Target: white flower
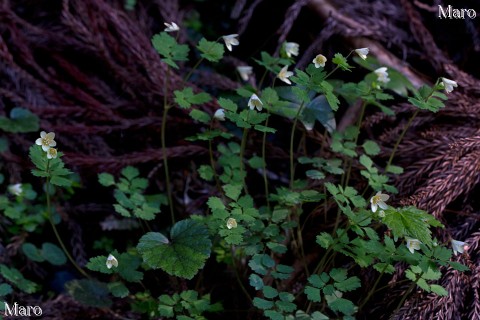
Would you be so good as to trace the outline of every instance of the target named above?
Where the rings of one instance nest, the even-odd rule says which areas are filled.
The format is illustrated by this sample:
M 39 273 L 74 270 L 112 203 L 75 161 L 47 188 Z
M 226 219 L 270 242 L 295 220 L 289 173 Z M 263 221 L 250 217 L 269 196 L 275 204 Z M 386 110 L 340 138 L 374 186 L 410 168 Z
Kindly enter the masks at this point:
M 164 29 L 165 32 L 171 32 L 178 31 L 179 29 L 178 25 L 174 22 L 168 23 L 165 22 L 164 24 L 167 28 Z
M 370 199 L 371 204 L 371 208 L 372 212 L 376 212 L 378 208 L 379 207 L 384 210 L 388 208 L 388 204 L 387 206 L 385 202 L 386 201 L 390 198 L 389 197 L 387 194 L 383 194 L 379 191 L 378 190 L 377 194 Z
M 252 94 L 252 95 L 249 100 L 248 103 L 249 108 L 252 110 L 256 108 L 259 111 L 261 111 L 263 107 L 263 104 L 256 94 Z
M 253 68 L 250 66 L 238 66 L 237 69 L 243 81 L 248 81 L 249 77 L 253 72 Z
M 284 45 L 284 49 L 286 54 L 289 58 L 293 55 L 294 56 L 298 56 L 299 52 L 299 44 L 294 42 L 285 42 Z
M 280 71 L 277 76 L 280 80 L 288 84 L 291 84 L 291 82 L 288 78 L 293 75 L 293 72 L 289 71 L 288 70 L 288 66 L 284 66 Z
M 318 54 L 313 60 L 312 62 L 314 63 L 316 68 L 323 67 L 325 67 L 325 62 L 326 64 L 327 59 L 324 55 L 320 54 Z
M 380 210 L 378 215 L 380 218 L 384 218 L 386 215 L 384 210 Z
M 49 150 L 48 148 L 47 155 L 47 159 L 55 159 L 57 156 L 57 150 L 54 148 L 50 148 Z
M 214 114 L 214 118 L 220 121 L 224 121 L 225 119 L 225 114 L 224 109 L 218 109 Z
M 465 245 L 466 243 L 461 241 L 455 240 L 452 239 L 451 242 L 454 255 L 456 256 L 458 252 L 459 253 L 462 254 L 464 251 L 466 246 Z
M 106 265 L 108 269 L 111 269 L 113 267 L 118 267 L 118 260 L 111 254 L 109 254 L 108 258 L 107 256 Z
M 11 185 L 7 188 L 10 193 L 16 196 L 20 196 L 23 192 L 22 185 L 21 183 L 16 183 L 18 184 Z
M 40 138 L 36 139 L 35 143 L 40 146 L 42 146 L 42 150 L 46 152 L 52 147 L 56 146 L 56 142 L 54 141 L 55 135 L 55 133 L 51 132 L 47 134 L 44 130 L 40 134 Z
M 452 92 L 454 89 L 454 87 L 458 87 L 457 81 L 456 83 L 455 81 L 445 78 L 441 78 L 442 83 L 441 83 L 445 89 L 445 92 L 448 93 Z
M 229 51 L 232 51 L 232 46 L 236 46 L 239 45 L 239 42 L 237 38 L 238 36 L 238 34 L 233 34 L 229 35 L 223 36 L 222 37 L 225 43 L 225 45 Z
M 409 251 L 413 254 L 414 252 L 414 250 L 418 250 L 420 249 L 420 245 L 421 243 L 418 239 L 414 239 L 406 237 L 407 242 L 406 245 Z
M 355 49 L 356 54 L 361 58 L 364 60 L 366 59 L 369 52 L 369 49 L 367 48 L 358 48 L 360 49 Z
M 233 218 L 229 218 L 227 221 L 226 225 L 228 229 L 236 228 L 237 226 L 237 221 Z
M 387 83 L 391 80 L 390 79 L 388 76 L 387 69 L 386 67 L 382 67 L 377 69 L 373 72 L 377 75 L 377 80 L 380 82 Z

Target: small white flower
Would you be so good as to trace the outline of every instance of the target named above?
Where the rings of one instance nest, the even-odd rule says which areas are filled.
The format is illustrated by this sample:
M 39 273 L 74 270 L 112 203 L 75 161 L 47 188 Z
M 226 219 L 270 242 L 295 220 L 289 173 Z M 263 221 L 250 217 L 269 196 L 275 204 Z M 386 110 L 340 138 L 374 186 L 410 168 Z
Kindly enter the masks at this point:
M 225 43 L 225 45 L 229 51 L 232 51 L 232 46 L 236 46 L 239 45 L 239 40 L 237 39 L 238 35 L 239 34 L 233 34 L 229 35 L 223 36 L 222 37 Z
M 57 150 L 54 148 L 49 148 L 47 152 L 47 159 L 55 159 L 57 156 Z
M 377 80 L 380 82 L 384 83 L 388 83 L 390 80 L 389 76 L 388 78 L 387 68 L 386 67 L 382 67 L 377 69 L 373 72 L 377 75 Z
M 111 254 L 109 254 L 108 258 L 107 256 L 106 265 L 108 269 L 111 269 L 113 267 L 118 267 L 118 260 Z
M 320 54 L 318 54 L 313 60 L 312 62 L 314 63 L 316 68 L 323 67 L 325 67 L 325 62 L 326 64 L 327 59 L 324 55 Z
M 288 70 L 288 66 L 284 66 L 280 71 L 277 76 L 280 80 L 290 85 L 291 83 L 291 82 L 288 78 L 293 75 L 293 72 L 289 71 Z
M 248 103 L 249 108 L 252 110 L 256 108 L 259 111 L 261 111 L 263 107 L 263 104 L 256 94 L 252 94 L 252 95 L 249 100 Z
M 364 60 L 366 59 L 369 52 L 369 49 L 367 48 L 358 48 L 360 49 L 355 49 L 356 54 L 361 58 Z
M 284 45 L 284 49 L 286 54 L 289 58 L 293 55 L 294 56 L 298 56 L 299 52 L 299 44 L 294 42 L 285 42 Z
M 385 202 L 389 199 L 389 196 L 387 194 L 383 194 L 379 191 L 378 190 L 377 194 L 370 199 L 371 204 L 371 208 L 372 212 L 376 212 L 378 208 L 379 207 L 384 210 L 388 208 L 388 206 Z
M 228 229 L 236 228 L 237 226 L 237 221 L 233 218 L 229 218 L 227 221 L 226 225 Z
M 54 141 L 55 135 L 55 133 L 51 132 L 47 134 L 44 130 L 40 134 L 40 138 L 36 139 L 35 143 L 40 146 L 41 146 L 43 151 L 47 152 L 50 148 L 56 146 L 56 142 Z
M 418 239 L 414 239 L 406 237 L 407 242 L 406 245 L 409 251 L 413 254 L 414 252 L 414 250 L 418 250 L 420 249 L 420 245 L 421 243 Z
M 461 254 L 463 253 L 465 249 L 465 245 L 466 243 L 461 241 L 455 240 L 452 239 L 451 242 L 454 255 L 456 256 L 458 252 L 459 253 Z
M 442 83 L 441 83 L 445 89 L 445 92 L 448 93 L 452 92 L 454 89 L 454 88 L 458 87 L 457 81 L 456 83 L 455 81 L 445 78 L 441 78 Z
M 386 215 L 384 210 L 380 210 L 378 214 L 378 215 L 380 218 L 384 218 Z
M 175 22 L 167 23 L 166 22 L 163 24 L 167 27 L 163 30 L 166 32 L 171 32 L 178 31 L 179 29 L 178 25 Z
M 253 72 L 253 68 L 250 66 L 238 66 L 237 69 L 243 81 L 248 81 L 249 77 Z
M 224 121 L 225 119 L 225 114 L 224 109 L 218 109 L 214 114 L 214 118 L 220 121 Z
M 22 184 L 20 183 L 16 183 L 18 184 L 11 185 L 7 188 L 10 193 L 16 196 L 20 196 L 23 192 Z

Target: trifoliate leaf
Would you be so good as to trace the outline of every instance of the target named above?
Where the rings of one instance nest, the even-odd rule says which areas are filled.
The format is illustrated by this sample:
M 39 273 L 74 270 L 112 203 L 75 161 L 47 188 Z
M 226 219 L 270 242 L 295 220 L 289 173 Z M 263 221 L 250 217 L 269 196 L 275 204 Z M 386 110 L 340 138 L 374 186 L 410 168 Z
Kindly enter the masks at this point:
M 334 55 L 334 58 L 332 58 L 332 62 L 345 71 L 350 71 L 351 68 L 353 68 L 352 66 L 348 64 L 347 60 L 342 54 L 338 53 Z
M 111 306 L 112 302 L 109 296 L 109 291 L 108 286 L 104 283 L 100 282 L 96 280 L 86 279 L 82 279 L 80 280 L 75 280 L 68 282 L 65 286 L 69 294 L 77 301 L 85 305 L 93 307 L 103 308 L 107 308 Z
M 147 265 L 154 269 L 160 268 L 170 274 L 189 279 L 193 278 L 200 268 L 202 268 L 211 251 L 211 242 L 208 236 L 208 229 L 204 226 L 197 222 L 192 220 L 185 220 L 177 222 L 172 228 L 169 241 L 163 234 L 156 232 L 150 232 L 144 235 L 140 240 L 137 248 Z
M 222 59 L 224 52 L 224 48 L 222 47 L 224 46 L 219 43 L 211 41 L 209 41 L 204 38 L 202 38 L 199 42 L 197 48 L 201 53 L 201 56 L 209 61 L 213 62 L 217 62 Z
M 100 272 L 106 274 L 110 274 L 114 273 L 115 269 L 108 269 L 106 265 L 107 256 L 98 256 L 96 257 L 90 258 L 89 262 L 86 264 L 86 268 L 92 271 L 95 271 Z M 118 256 L 118 253 L 117 255 L 115 251 L 113 254 L 114 256 Z
M 176 39 L 169 35 L 165 32 L 161 32 L 160 34 L 154 35 L 152 39 L 152 43 L 154 47 L 159 54 L 165 58 L 161 59 L 170 66 L 178 69 L 178 65 L 174 61 L 188 61 L 188 53 L 189 49 L 187 45 L 181 45 L 177 43 Z
M 187 87 L 182 90 L 175 90 L 174 93 L 175 97 L 174 99 L 175 101 L 181 108 L 186 109 L 190 108 L 193 105 L 197 105 L 205 103 L 211 100 L 211 99 L 210 95 L 204 92 L 198 94 L 194 94 L 193 90 L 191 87 Z

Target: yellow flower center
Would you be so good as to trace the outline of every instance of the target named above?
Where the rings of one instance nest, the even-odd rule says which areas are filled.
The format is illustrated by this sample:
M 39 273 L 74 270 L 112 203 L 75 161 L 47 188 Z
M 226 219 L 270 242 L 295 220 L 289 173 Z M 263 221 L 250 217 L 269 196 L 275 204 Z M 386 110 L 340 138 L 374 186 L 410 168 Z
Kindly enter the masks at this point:
M 45 138 L 41 138 L 42 145 L 46 146 L 50 146 L 51 142 L 52 144 L 52 139 L 50 139 L 46 137 Z
M 372 201 L 375 205 L 376 204 L 381 201 L 381 200 L 380 196 L 376 195 L 374 197 L 373 195 Z

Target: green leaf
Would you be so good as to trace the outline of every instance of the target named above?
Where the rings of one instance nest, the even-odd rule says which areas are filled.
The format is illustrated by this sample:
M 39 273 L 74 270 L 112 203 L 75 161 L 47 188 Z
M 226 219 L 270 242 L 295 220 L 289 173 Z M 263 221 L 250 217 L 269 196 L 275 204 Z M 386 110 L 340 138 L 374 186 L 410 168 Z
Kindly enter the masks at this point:
M 342 298 L 337 298 L 328 303 L 328 305 L 332 311 L 336 311 L 341 312 L 346 315 L 350 315 L 354 313 L 355 311 L 355 307 L 353 303 L 349 300 Z
M 321 234 L 316 237 L 316 242 L 322 247 L 326 249 L 330 247 L 334 242 L 333 238 L 329 233 L 323 232 Z
M 260 290 L 263 288 L 264 284 L 262 278 L 257 275 L 257 274 L 252 273 L 249 278 L 249 282 L 251 286 L 255 288 L 255 290 Z
M 321 298 L 320 289 L 309 286 L 305 286 L 305 287 L 304 291 L 310 301 L 316 302 L 320 302 L 321 300 Z
M 263 310 L 267 310 L 273 308 L 274 304 L 272 301 L 269 301 L 261 298 L 255 297 L 253 300 L 253 304 L 258 308 Z
M 206 59 L 209 61 L 213 62 L 217 62 L 222 59 L 224 53 L 224 49 L 222 44 L 216 42 L 205 40 L 207 39 L 203 38 L 198 42 L 197 48 L 201 53 L 201 57 Z
M 232 184 L 227 184 L 222 187 L 225 192 L 225 195 L 235 201 L 237 201 L 237 200 L 241 193 L 243 188 L 243 186 L 239 184 L 234 185 Z
M 122 168 L 121 174 L 129 181 L 139 176 L 140 173 L 138 169 L 132 166 L 128 166 L 123 169 Z
M 64 253 L 59 247 L 52 243 L 46 242 L 42 244 L 42 256 L 49 262 L 54 265 L 62 265 L 66 263 L 67 259 Z
M 72 184 L 72 180 L 60 176 L 54 175 L 53 175 L 50 180 L 50 183 L 57 186 L 64 187 L 70 187 Z
M 354 277 L 346 278 L 348 279 L 338 282 L 337 282 L 334 284 L 335 286 L 339 291 L 346 292 L 354 290 L 362 286 L 359 278 L 355 276 Z
M 278 291 L 274 288 L 270 286 L 264 286 L 262 290 L 263 294 L 264 294 L 265 298 L 272 299 L 278 296 Z
M 269 127 L 257 124 L 257 125 L 254 126 L 254 129 L 260 132 L 269 133 L 275 133 L 276 131 L 276 129 Z
M 1 283 L 0 286 L 0 297 L 3 297 L 12 293 L 13 291 L 12 287 L 8 284 L 4 283 Z
M 25 279 L 18 269 L 14 268 L 10 268 L 2 264 L 0 266 L 0 274 L 8 281 L 22 291 L 26 293 L 31 294 L 37 291 L 38 287 L 35 283 L 29 280 Z
M 332 62 L 345 71 L 350 71 L 351 68 L 353 68 L 352 66 L 348 64 L 347 59 L 341 54 L 340 53 L 336 53 L 332 59 Z
M 193 105 L 199 105 L 207 102 L 211 100 L 211 99 L 210 95 L 204 92 L 198 94 L 194 94 L 193 90 L 191 87 L 187 87 L 182 90 L 175 90 L 174 93 L 175 97 L 174 99 L 175 101 L 181 108 L 186 109 L 190 108 Z
M 470 269 L 470 268 L 460 263 L 452 261 L 448 261 L 449 265 L 454 269 L 462 272 L 471 270 Z
M 47 159 L 45 153 L 40 146 L 36 145 L 32 145 L 29 150 L 29 156 L 31 160 L 39 171 L 46 171 L 47 165 Z
M 380 152 L 381 151 L 380 148 L 377 143 L 371 140 L 366 140 L 363 145 L 363 149 L 364 149 L 366 154 L 372 156 L 378 155 Z
M 211 121 L 211 119 L 210 115 L 203 111 L 197 109 L 193 109 L 189 114 L 191 118 L 202 123 L 207 124 Z
M 170 66 L 178 69 L 178 65 L 174 61 L 188 61 L 188 53 L 189 49 L 187 45 L 179 45 L 176 40 L 176 39 L 169 35 L 165 31 L 160 33 L 152 37 L 152 43 L 157 52 L 165 59 L 161 59 Z
M 170 242 L 163 234 L 156 232 L 150 232 L 144 235 L 140 240 L 137 248 L 147 265 L 154 269 L 160 268 L 171 275 L 182 277 L 188 279 L 192 279 L 198 271 L 205 263 L 206 259 L 210 256 L 211 248 L 211 242 L 208 236 L 208 228 L 193 220 L 184 220 L 176 223 L 172 228 L 170 234 Z
M 214 171 L 210 165 L 201 165 L 198 170 L 198 172 L 201 178 L 207 181 L 212 181 L 212 180 L 214 176 Z
M 227 111 L 234 112 L 235 114 L 238 108 L 237 104 L 232 101 L 232 100 L 224 98 L 219 98 L 217 101 L 220 106 Z
M 386 171 L 394 174 L 402 174 L 404 171 L 402 167 L 397 166 L 393 165 L 389 165 L 386 169 Z
M 121 298 L 127 297 L 129 295 L 129 291 L 127 287 L 121 282 L 113 282 L 108 284 L 108 288 L 114 297 Z
M 13 133 L 18 133 L 35 132 L 39 130 L 39 118 L 28 110 L 23 108 L 16 107 L 11 110 L 10 115 L 10 119 L 0 115 L 0 130 Z
M 100 282 L 96 280 L 88 279 L 82 279 L 80 280 L 75 280 L 68 282 L 65 286 L 69 294 L 77 301 L 85 305 L 93 307 L 103 308 L 107 308 L 111 306 L 112 302 L 109 296 L 109 291 L 108 286 L 104 283 Z
M 107 187 L 111 186 L 115 184 L 115 181 L 113 175 L 106 173 L 102 173 L 98 175 L 98 180 L 101 185 Z
M 37 262 L 42 262 L 45 260 L 41 253 L 41 249 L 40 251 L 36 246 L 31 243 L 24 243 L 22 246 L 22 250 L 27 257 L 31 260 Z
M 441 286 L 436 284 L 432 284 L 431 286 L 430 284 L 430 290 L 440 296 L 448 296 L 448 291 L 446 289 Z
M 306 172 L 306 176 L 312 179 L 316 180 L 320 180 L 325 178 L 325 174 L 323 172 L 316 170 L 307 170 Z
M 90 258 L 89 262 L 86 264 L 86 268 L 92 271 L 95 271 L 100 272 L 106 274 L 110 274 L 114 273 L 114 269 L 108 269 L 106 265 L 107 256 L 98 256 L 96 257 Z M 114 252 L 113 255 L 115 256 L 119 256 Z

